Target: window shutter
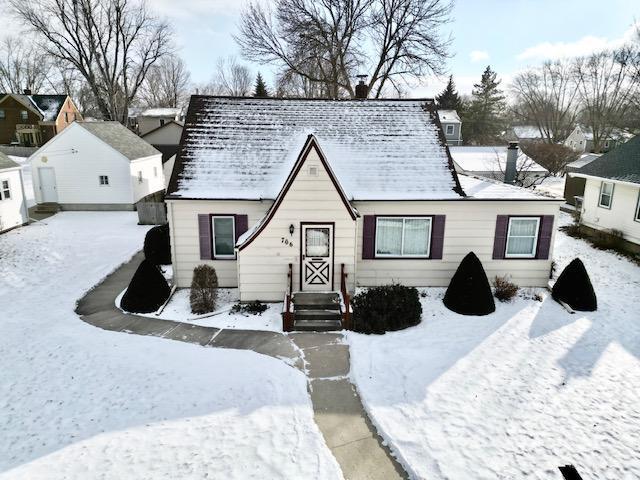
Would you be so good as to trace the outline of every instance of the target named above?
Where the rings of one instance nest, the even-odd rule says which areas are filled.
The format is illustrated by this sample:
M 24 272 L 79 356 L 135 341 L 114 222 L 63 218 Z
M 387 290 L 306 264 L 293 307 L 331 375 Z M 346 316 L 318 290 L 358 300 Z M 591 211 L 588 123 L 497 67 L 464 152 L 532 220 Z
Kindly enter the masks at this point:
M 445 215 L 435 215 L 433 218 L 432 232 L 431 251 L 430 259 L 443 259 L 444 228 L 445 230 Z
M 552 233 L 553 233 L 554 215 L 545 215 L 541 217 L 541 223 L 538 242 L 538 250 L 536 258 L 539 259 L 548 259 L 550 250 Z
M 248 230 L 248 215 L 235 215 L 235 239 L 237 243 L 238 238 Z
M 365 259 L 371 259 L 375 258 L 375 215 L 364 215 L 363 220 L 363 235 L 362 258 Z
M 493 259 L 505 259 L 505 253 L 507 237 L 508 225 L 508 221 L 509 217 L 506 215 L 497 215 L 496 226 L 494 240 Z
M 200 260 L 212 260 L 212 248 L 210 216 L 209 214 L 199 214 L 198 217 L 199 237 L 200 255 Z

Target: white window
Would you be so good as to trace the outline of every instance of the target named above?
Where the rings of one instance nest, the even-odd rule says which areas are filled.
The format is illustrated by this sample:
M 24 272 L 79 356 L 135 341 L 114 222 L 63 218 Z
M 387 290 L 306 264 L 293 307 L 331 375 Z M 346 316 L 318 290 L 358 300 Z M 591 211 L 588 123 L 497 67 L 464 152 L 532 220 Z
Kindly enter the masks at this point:
M 138 181 L 139 183 L 143 183 L 143 175 L 142 171 L 138 171 L 138 177 L 137 175 Z
M 428 217 L 380 217 L 376 219 L 376 257 L 428 257 L 430 253 L 430 244 L 432 219 Z
M 613 183 L 606 182 L 602 182 L 600 191 L 599 202 L 599 206 L 601 207 L 610 209 L 611 207 L 614 187 Z
M 214 258 L 234 258 L 235 254 L 234 250 L 235 242 L 235 218 L 232 216 L 214 216 L 211 220 L 213 244 L 213 250 Z
M 28 112 L 26 110 L 22 110 L 20 113 L 20 117 L 22 121 L 27 121 L 28 119 Z
M 104 186 L 110 185 L 109 184 L 109 177 L 106 175 L 100 175 L 99 178 L 99 185 Z
M 158 173 L 157 167 L 153 167 L 154 177 L 156 177 L 157 179 Z
M 6 200 L 11 199 L 11 193 L 10 189 L 9 182 L 8 180 L 2 180 L 0 183 L 0 200 Z
M 6 110 L 0 109 L 0 120 L 6 119 L 5 118 L 6 116 L 5 111 Z
M 540 217 L 514 217 L 509 219 L 509 224 L 508 228 L 505 258 L 534 258 L 536 254 Z
M 453 135 L 454 133 L 454 126 L 452 125 L 446 125 L 446 134 L 449 135 Z

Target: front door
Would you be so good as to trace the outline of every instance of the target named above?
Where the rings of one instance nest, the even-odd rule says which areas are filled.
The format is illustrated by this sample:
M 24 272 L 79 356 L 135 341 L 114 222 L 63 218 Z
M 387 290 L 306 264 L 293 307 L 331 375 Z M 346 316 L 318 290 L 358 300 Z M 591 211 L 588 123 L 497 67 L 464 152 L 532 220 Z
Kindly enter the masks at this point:
M 301 271 L 301 290 L 306 291 L 329 291 L 333 290 L 333 234 L 334 225 L 330 224 L 306 224 L 302 223 L 302 229 L 301 256 L 302 260 Z
M 42 203 L 48 203 L 50 202 L 57 203 L 58 200 L 56 186 L 56 182 L 54 170 L 52 167 L 39 167 L 38 170 Z

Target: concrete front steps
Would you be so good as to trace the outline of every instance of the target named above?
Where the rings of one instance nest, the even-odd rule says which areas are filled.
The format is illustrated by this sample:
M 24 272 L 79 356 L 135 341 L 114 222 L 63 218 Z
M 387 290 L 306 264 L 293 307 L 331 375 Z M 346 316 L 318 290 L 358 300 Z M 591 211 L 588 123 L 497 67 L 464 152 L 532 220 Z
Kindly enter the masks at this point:
M 334 331 L 342 329 L 342 317 L 340 309 L 340 295 L 335 292 L 322 293 L 310 292 L 298 292 L 293 295 L 294 313 L 294 330 L 299 331 Z

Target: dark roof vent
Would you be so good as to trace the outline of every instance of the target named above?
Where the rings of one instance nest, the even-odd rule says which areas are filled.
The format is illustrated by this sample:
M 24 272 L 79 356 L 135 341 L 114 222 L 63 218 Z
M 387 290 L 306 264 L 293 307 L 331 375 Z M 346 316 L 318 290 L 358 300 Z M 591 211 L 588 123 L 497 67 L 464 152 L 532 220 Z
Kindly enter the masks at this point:
M 355 95 L 357 99 L 366 99 L 368 96 L 368 87 L 365 83 L 365 79 L 367 78 L 367 75 L 362 74 L 357 76 L 359 80 L 358 84 L 356 86 L 355 91 Z
M 26 95 L 32 95 L 32 93 L 31 89 L 27 88 L 26 87 L 23 91 L 23 94 Z

